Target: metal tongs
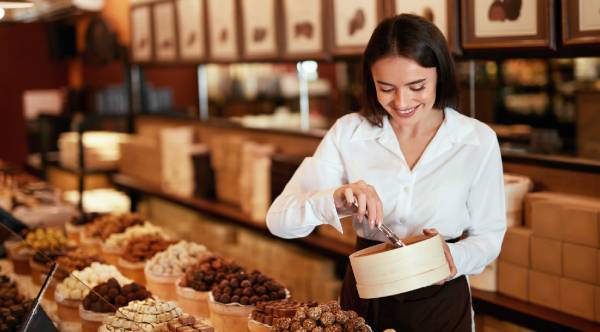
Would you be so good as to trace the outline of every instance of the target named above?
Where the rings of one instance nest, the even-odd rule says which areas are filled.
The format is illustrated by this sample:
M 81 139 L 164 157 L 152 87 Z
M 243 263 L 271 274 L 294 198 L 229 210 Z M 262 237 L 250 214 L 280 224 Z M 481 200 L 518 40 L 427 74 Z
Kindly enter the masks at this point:
M 386 237 L 395 247 L 400 248 L 406 246 L 401 240 L 389 227 L 382 223 L 381 224 L 376 226 L 377 229 L 383 233 Z M 358 205 L 355 199 L 352 203 L 352 205 L 357 209 L 358 209 Z M 368 222 L 366 215 L 364 217 L 364 222 Z M 354 214 L 353 217 L 355 216 Z

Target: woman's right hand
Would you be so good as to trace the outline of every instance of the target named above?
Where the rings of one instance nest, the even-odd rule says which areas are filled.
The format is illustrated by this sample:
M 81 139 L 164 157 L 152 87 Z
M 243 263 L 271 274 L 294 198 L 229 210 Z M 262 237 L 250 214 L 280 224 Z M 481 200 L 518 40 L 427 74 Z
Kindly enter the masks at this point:
M 358 219 L 362 222 L 366 213 L 368 217 L 369 225 L 371 228 L 382 223 L 383 217 L 382 203 L 374 187 L 361 180 L 356 182 L 344 185 L 335 190 L 334 195 L 334 202 L 337 209 L 346 208 L 351 207 L 354 201 L 356 200 L 358 207 Z

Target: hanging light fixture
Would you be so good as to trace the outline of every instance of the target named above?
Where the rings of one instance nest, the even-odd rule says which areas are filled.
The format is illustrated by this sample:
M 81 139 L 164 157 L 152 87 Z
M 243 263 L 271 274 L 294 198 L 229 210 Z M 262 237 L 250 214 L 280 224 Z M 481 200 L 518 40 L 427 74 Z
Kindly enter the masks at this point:
M 29 8 L 34 6 L 34 3 L 30 1 L 22 0 L 0 0 L 0 8 L 9 9 L 14 9 Z

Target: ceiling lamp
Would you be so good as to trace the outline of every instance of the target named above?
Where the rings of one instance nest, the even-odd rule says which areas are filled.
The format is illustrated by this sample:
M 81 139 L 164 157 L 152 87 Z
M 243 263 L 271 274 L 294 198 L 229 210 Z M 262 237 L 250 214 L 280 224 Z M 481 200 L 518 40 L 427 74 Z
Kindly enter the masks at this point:
M 20 0 L 9 0 L 11 1 L 0 0 L 0 8 L 8 9 L 12 9 L 29 8 L 35 6 L 33 5 L 35 4 L 30 1 Z

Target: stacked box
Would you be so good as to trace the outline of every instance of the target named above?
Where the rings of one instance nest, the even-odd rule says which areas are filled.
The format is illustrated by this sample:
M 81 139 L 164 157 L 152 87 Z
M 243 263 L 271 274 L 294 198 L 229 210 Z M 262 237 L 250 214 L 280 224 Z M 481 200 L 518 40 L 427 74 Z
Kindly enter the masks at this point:
M 533 303 L 555 309 L 584 319 L 600 321 L 600 301 L 597 289 L 600 282 L 600 200 L 593 198 L 560 193 L 543 192 L 528 194 L 525 200 L 526 222 L 532 226 L 531 249 L 531 269 L 529 273 L 529 300 Z

